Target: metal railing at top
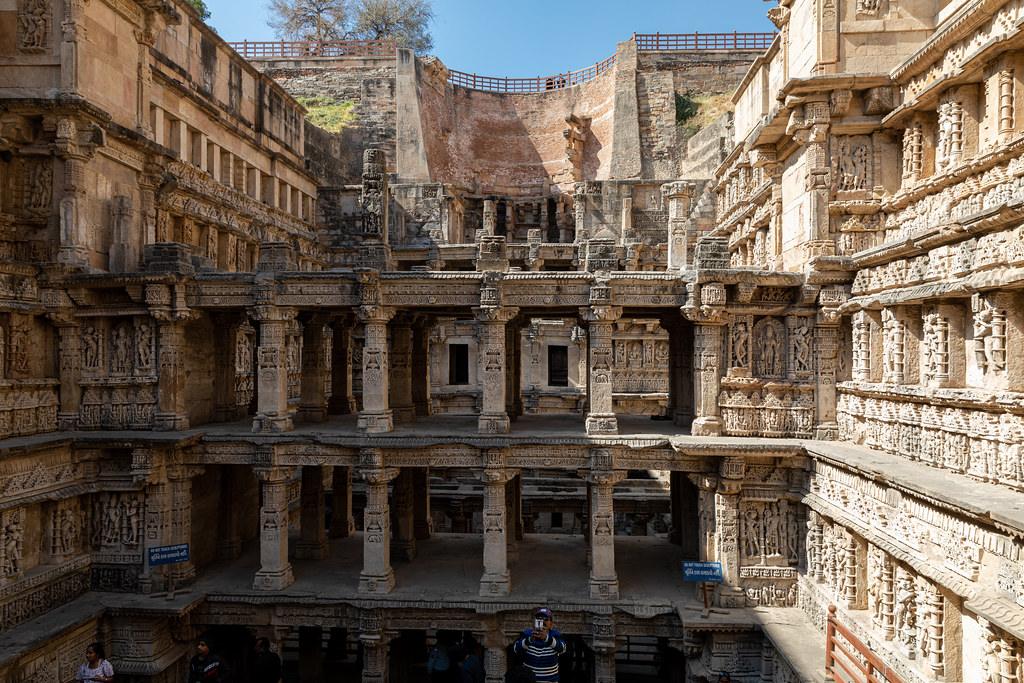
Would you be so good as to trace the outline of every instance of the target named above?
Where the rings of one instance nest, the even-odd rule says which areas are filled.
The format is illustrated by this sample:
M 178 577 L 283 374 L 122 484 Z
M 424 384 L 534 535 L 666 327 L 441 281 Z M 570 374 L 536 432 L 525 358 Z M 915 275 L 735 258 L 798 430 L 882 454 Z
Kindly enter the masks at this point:
M 239 55 L 247 59 L 260 58 L 341 57 L 382 56 L 395 56 L 397 43 L 393 40 L 330 40 L 328 41 L 245 41 L 228 43 Z
M 523 93 L 541 92 L 573 86 L 590 80 L 607 70 L 615 62 L 615 54 L 585 69 L 543 77 L 523 78 L 491 77 L 451 70 L 449 80 L 452 84 L 474 89 L 498 92 Z
M 828 615 L 826 631 L 826 650 L 825 665 L 827 681 L 846 683 L 902 683 L 901 679 L 868 647 L 836 619 L 836 607 L 832 604 L 828 609 Z
M 278 58 L 388 56 L 396 55 L 395 40 L 332 40 L 328 41 L 251 41 L 231 42 L 227 43 L 245 59 Z M 453 84 L 484 91 L 517 93 L 531 93 L 549 91 L 584 83 L 601 74 L 615 63 L 615 54 L 589 67 L 550 76 L 526 78 L 493 77 L 450 70 L 449 81 Z M 640 52 L 752 49 L 768 49 L 777 33 L 695 33 L 689 34 L 632 34 Z
M 778 33 L 772 32 L 748 33 L 733 32 L 729 33 L 702 33 L 697 32 L 690 34 L 633 34 L 633 39 L 637 44 L 638 50 L 642 52 L 657 51 L 690 51 L 736 49 L 754 49 L 763 50 L 769 47 Z

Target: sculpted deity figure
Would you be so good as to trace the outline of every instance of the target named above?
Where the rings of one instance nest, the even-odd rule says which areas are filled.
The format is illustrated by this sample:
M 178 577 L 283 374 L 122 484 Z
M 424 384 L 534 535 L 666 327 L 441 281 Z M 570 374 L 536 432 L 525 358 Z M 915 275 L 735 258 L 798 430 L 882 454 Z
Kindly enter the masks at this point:
M 747 367 L 749 360 L 749 347 L 750 337 L 746 322 L 738 322 L 734 325 L 733 332 L 733 345 L 734 367 Z
M 762 554 L 762 550 L 760 538 L 760 526 L 758 517 L 758 513 L 755 507 L 752 506 L 747 508 L 744 514 L 744 548 L 746 557 L 758 557 Z
M 137 499 L 133 497 L 125 505 L 126 528 L 125 530 L 124 541 L 126 545 L 136 545 L 138 542 L 139 518 L 139 503 Z
M 48 18 L 49 12 L 45 0 L 27 0 L 19 17 L 20 39 L 20 48 L 25 49 L 38 49 L 46 46 L 46 36 L 49 22 Z
M 111 496 L 106 503 L 104 510 L 102 544 L 105 546 L 110 546 L 117 545 L 121 539 L 121 524 L 122 514 L 120 502 L 115 496 Z
M 111 343 L 112 347 L 111 368 L 112 372 L 119 373 L 127 373 L 129 365 L 129 352 L 128 348 L 129 342 L 126 331 L 123 326 L 118 326 L 113 330 Z
M 1006 318 L 1005 313 L 997 309 L 986 297 L 976 297 L 973 303 L 974 312 L 973 327 L 976 359 L 979 369 L 983 372 L 1001 372 L 1005 371 L 1006 351 Z
M 149 323 L 142 323 L 136 329 L 136 341 L 138 368 L 146 368 L 150 367 L 152 360 L 152 331 Z
M 794 370 L 802 372 L 811 370 L 811 342 L 810 327 L 806 317 L 800 317 L 796 325 L 793 329 L 794 357 Z
M 915 627 L 915 601 L 916 597 L 912 581 L 909 577 L 905 576 L 898 581 L 895 597 L 894 622 L 897 633 L 904 633 Z
M 761 340 L 761 362 L 758 370 L 758 374 L 764 376 L 781 375 L 781 340 L 774 326 L 769 325 L 764 328 L 764 336 Z
M 5 574 L 9 576 L 17 574 L 21 572 L 22 564 L 22 535 L 23 529 L 22 524 L 18 521 L 14 521 L 6 526 L 4 544 L 6 568 Z
M 70 509 L 66 508 L 61 511 L 59 522 L 59 546 L 62 554 L 71 554 L 74 550 L 75 544 L 75 540 L 78 530 L 78 525 L 75 513 Z

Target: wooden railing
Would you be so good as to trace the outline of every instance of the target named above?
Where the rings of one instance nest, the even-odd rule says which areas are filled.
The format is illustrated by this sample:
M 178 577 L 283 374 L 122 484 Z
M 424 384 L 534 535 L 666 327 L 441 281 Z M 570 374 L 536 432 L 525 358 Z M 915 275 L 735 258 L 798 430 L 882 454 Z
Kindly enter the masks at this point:
M 329 41 L 246 41 L 228 43 L 239 55 L 247 59 L 260 58 L 342 57 L 381 56 L 395 56 L 397 43 L 393 40 L 331 40 Z
M 826 680 L 847 683 L 904 683 L 895 673 L 888 669 L 887 665 L 855 635 L 839 623 L 836 617 L 836 607 L 832 604 L 828 609 L 829 613 L 826 631 L 826 654 L 825 658 Z M 852 648 L 852 652 L 846 649 L 847 644 Z
M 633 39 L 637 44 L 638 50 L 642 52 L 655 51 L 688 51 L 738 49 L 752 49 L 763 50 L 769 47 L 777 34 L 773 32 L 753 33 L 695 33 L 689 34 L 634 34 Z
M 488 91 L 521 93 L 540 92 L 568 87 L 589 81 L 606 70 L 615 63 L 615 54 L 591 66 L 577 71 L 571 71 L 551 76 L 528 78 L 491 77 L 451 70 L 449 79 L 451 83 L 469 88 Z

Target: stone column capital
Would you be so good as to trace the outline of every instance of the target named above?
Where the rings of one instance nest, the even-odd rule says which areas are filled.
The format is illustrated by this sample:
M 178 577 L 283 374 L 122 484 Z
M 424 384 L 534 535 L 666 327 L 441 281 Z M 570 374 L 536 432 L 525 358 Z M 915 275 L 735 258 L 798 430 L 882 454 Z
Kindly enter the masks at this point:
M 477 306 L 472 308 L 478 322 L 485 324 L 504 324 L 516 317 L 519 311 L 518 307 L 484 306 Z
M 483 469 L 475 472 L 480 481 L 486 485 L 504 485 L 513 479 L 519 473 L 519 469 Z
M 604 470 L 587 470 L 582 472 L 582 476 L 587 482 L 596 486 L 605 487 L 613 486 L 627 478 L 628 472 L 623 470 L 612 471 Z
M 357 309 L 357 314 L 361 322 L 365 324 L 386 324 L 395 316 L 395 311 L 393 308 L 376 305 L 362 305 Z
M 581 319 L 593 323 L 604 323 L 611 324 L 618 320 L 622 314 L 622 307 L 602 304 L 585 307 L 580 307 L 579 312 Z
M 290 480 L 294 473 L 295 467 L 272 466 L 258 465 L 253 467 L 253 472 L 261 483 L 272 484 L 284 483 Z
M 361 468 L 357 469 L 358 474 L 362 477 L 367 484 L 376 485 L 382 485 L 386 484 L 397 477 L 400 473 L 400 469 L 396 467 L 382 467 L 380 468 Z
M 260 323 L 272 323 L 274 322 L 287 323 L 291 322 L 296 317 L 296 310 L 288 307 L 282 307 L 270 304 L 252 306 L 248 311 L 250 317 Z

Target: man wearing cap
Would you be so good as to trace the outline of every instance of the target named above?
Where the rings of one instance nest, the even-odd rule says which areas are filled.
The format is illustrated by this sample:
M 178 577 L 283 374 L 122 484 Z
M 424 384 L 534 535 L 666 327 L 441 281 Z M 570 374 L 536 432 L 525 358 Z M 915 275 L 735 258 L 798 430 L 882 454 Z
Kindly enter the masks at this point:
M 513 651 L 523 659 L 523 663 L 534 673 L 536 681 L 548 683 L 559 681 L 559 655 L 565 653 L 567 648 L 560 632 L 551 629 L 553 618 L 552 612 L 546 608 L 540 608 L 534 614 L 534 627 L 523 632 L 522 636 L 513 644 Z

